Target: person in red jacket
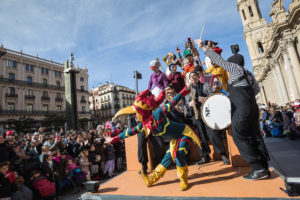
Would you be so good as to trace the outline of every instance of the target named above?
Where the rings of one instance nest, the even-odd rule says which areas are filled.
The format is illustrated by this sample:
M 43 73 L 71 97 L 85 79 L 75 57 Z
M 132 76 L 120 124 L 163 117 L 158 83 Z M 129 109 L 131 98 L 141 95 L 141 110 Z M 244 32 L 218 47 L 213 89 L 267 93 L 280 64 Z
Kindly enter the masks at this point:
M 55 198 L 55 185 L 54 183 L 49 181 L 45 176 L 41 176 L 40 172 L 36 170 L 35 170 L 31 172 L 31 188 L 33 189 L 34 195 L 36 198 L 40 198 L 39 197 L 46 200 L 51 200 Z
M 178 93 L 184 88 L 185 84 L 184 79 L 181 73 L 179 72 L 177 72 L 177 65 L 175 63 L 171 63 L 169 66 L 169 69 L 171 72 L 168 77 L 168 81 L 170 85 L 171 84 L 174 88 L 176 92 L 177 93 Z

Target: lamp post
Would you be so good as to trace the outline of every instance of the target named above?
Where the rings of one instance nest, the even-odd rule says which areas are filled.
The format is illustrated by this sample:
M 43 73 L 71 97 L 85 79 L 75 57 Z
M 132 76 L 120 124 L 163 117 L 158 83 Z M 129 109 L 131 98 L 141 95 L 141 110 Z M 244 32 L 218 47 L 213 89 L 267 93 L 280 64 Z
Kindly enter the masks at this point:
M 134 70 L 134 77 L 136 84 L 136 97 L 138 94 L 138 79 L 142 79 L 142 74 L 140 73 L 136 70 Z M 128 114 L 128 127 L 131 127 L 131 118 Z
M 74 58 L 72 52 L 70 56 L 70 61 L 65 61 L 64 64 L 65 85 L 66 107 L 67 125 L 68 130 L 71 129 L 77 130 L 78 128 L 78 112 L 77 97 L 76 78 L 76 74 L 81 72 L 80 71 L 74 68 L 74 63 L 73 65 Z

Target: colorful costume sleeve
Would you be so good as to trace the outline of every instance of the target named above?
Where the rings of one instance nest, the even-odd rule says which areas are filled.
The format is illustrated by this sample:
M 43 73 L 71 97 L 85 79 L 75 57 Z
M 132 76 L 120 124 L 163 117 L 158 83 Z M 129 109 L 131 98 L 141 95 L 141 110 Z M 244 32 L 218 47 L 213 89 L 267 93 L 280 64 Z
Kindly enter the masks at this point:
M 212 66 L 208 66 L 210 67 L 204 72 L 207 73 L 212 73 L 214 66 L 210 65 Z
M 112 142 L 113 143 L 118 142 L 119 140 L 127 138 L 136 134 L 139 132 L 142 132 L 143 130 L 142 124 L 140 122 L 137 126 L 131 129 L 126 128 L 128 129 L 126 129 L 117 136 L 115 136 Z

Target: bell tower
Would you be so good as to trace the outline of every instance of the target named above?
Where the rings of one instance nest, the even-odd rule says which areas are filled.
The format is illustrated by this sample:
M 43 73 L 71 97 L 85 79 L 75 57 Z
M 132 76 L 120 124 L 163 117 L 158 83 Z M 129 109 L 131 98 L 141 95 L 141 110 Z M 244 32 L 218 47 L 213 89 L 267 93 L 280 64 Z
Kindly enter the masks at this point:
M 263 37 L 263 33 L 267 27 L 267 23 L 264 18 L 262 18 L 261 12 L 259 7 L 258 0 L 237 0 L 237 7 L 238 11 L 240 14 L 242 22 L 244 29 L 244 38 L 247 44 L 252 63 L 253 67 L 254 68 L 259 65 L 258 58 L 259 57 L 264 53 L 263 40 L 262 42 Z

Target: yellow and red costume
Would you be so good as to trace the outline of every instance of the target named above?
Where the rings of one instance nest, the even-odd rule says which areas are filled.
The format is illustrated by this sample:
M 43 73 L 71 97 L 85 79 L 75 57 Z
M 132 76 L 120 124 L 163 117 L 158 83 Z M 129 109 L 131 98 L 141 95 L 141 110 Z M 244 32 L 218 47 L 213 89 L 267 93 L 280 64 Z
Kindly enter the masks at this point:
M 171 111 L 189 91 L 185 88 L 166 104 L 162 107 L 157 107 L 162 103 L 165 98 L 165 93 L 163 90 L 155 100 L 154 94 L 151 94 L 149 90 L 142 91 L 136 98 L 133 106 L 128 107 L 121 110 L 114 116 L 117 117 L 124 114 L 131 114 L 135 113 L 140 123 L 135 127 L 131 129 L 127 129 L 114 138 L 112 142 L 129 137 L 145 130 L 146 135 L 152 134 L 155 136 L 159 136 L 163 135 L 168 137 L 170 140 L 170 146 L 163 159 L 160 164 L 156 167 L 152 173 L 148 175 L 142 174 L 143 179 L 148 187 L 152 186 L 156 182 L 163 176 L 169 166 L 174 162 L 176 163 L 178 175 L 180 182 L 180 186 L 182 190 L 186 190 L 188 187 L 187 180 L 188 176 L 187 159 L 188 149 L 193 141 L 200 147 L 200 142 L 195 132 L 189 127 L 183 123 L 178 123 L 171 120 L 167 117 L 167 113 Z

